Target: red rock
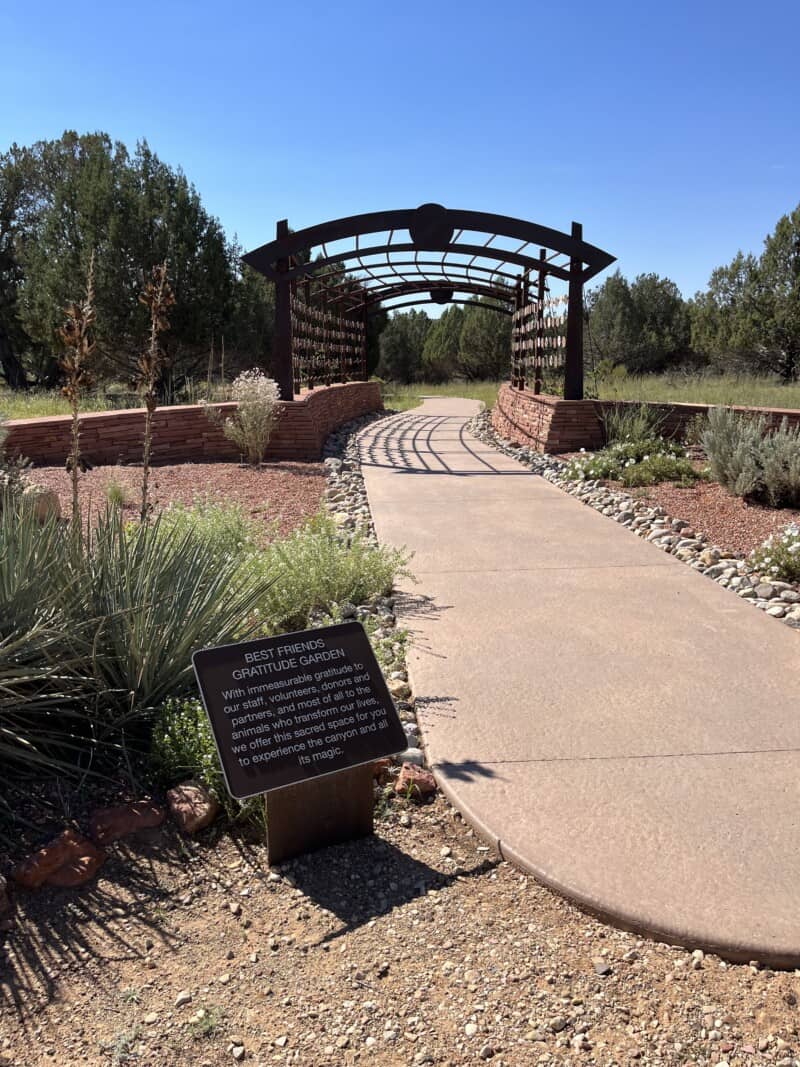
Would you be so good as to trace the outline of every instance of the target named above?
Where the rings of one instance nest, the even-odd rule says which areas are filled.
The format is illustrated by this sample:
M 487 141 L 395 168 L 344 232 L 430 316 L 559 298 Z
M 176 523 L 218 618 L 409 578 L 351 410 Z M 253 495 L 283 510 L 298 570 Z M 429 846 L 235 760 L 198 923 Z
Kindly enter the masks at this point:
M 108 808 L 98 809 L 91 814 L 89 821 L 89 832 L 98 844 L 105 845 L 137 831 L 160 826 L 166 817 L 164 810 L 148 799 Z
M 93 877 L 106 859 L 106 853 L 87 838 L 80 837 L 76 844 L 72 855 L 65 864 L 59 868 L 47 878 L 46 884 L 51 886 L 70 887 L 81 885 Z
M 434 793 L 437 787 L 433 774 L 427 770 L 407 762 L 402 765 L 400 773 L 395 785 L 395 792 L 400 795 L 410 795 L 417 799 Z
M 52 882 L 51 878 L 64 867 L 75 865 L 75 871 L 67 877 L 75 878 L 78 872 L 85 872 L 82 881 L 91 876 L 105 859 L 105 855 L 89 840 L 72 829 L 67 829 L 55 838 L 15 867 L 12 876 L 17 883 L 28 889 L 36 889 L 46 882 L 53 884 L 80 884 L 80 881 L 66 882 Z
M 219 802 L 202 783 L 195 781 L 187 781 L 167 791 L 167 799 L 171 815 L 180 830 L 187 834 L 193 834 L 211 824 L 220 810 Z

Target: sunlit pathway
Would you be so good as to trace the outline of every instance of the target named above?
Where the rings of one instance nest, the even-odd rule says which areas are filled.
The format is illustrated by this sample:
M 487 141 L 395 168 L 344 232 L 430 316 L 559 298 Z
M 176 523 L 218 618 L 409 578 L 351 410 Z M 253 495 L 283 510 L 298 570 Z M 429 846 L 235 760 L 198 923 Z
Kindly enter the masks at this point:
M 683 943 L 745 958 L 800 964 L 800 670 L 800 636 L 469 435 L 464 425 L 479 406 L 469 400 L 433 399 L 413 411 L 371 425 L 361 434 L 362 468 L 380 540 L 413 549 L 416 584 L 407 584 L 400 618 L 415 634 L 409 661 L 426 751 L 442 788 L 482 833 L 499 844 L 501 852 L 568 896 L 619 922 Z

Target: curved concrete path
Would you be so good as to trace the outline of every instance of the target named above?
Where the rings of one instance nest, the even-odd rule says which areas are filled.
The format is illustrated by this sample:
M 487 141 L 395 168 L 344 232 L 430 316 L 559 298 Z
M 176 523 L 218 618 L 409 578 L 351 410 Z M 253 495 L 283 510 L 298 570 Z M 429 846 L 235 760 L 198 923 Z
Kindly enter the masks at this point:
M 379 539 L 413 549 L 416 585 L 408 584 L 399 619 L 415 634 L 409 662 L 426 751 L 441 787 L 467 818 L 509 858 L 564 895 L 619 924 L 685 945 L 779 965 L 800 965 L 800 635 L 467 434 L 463 425 L 479 406 L 473 401 L 438 399 L 367 428 L 360 437 L 364 477 Z

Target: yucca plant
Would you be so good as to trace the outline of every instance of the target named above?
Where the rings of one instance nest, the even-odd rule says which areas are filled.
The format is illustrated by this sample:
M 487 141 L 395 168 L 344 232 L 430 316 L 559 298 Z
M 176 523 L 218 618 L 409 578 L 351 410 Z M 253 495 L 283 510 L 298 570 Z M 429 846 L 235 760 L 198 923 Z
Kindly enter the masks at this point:
M 40 523 L 24 499 L 7 495 L 0 510 L 0 767 L 4 788 L 49 774 L 72 775 L 91 766 L 96 746 L 95 683 L 85 670 L 91 653 L 91 629 L 77 602 L 74 568 L 70 562 L 77 544 L 55 519 Z
M 94 676 L 111 694 L 113 728 L 121 728 L 132 719 L 149 718 L 150 712 L 166 699 L 187 692 L 193 683 L 191 653 L 204 645 L 231 642 L 250 636 L 257 628 L 256 608 L 266 597 L 274 576 L 243 571 L 237 558 L 220 559 L 220 555 L 191 529 L 168 529 L 158 516 L 150 523 L 125 525 L 117 511 L 109 511 L 96 526 L 85 561 L 89 616 L 100 620 L 92 659 Z

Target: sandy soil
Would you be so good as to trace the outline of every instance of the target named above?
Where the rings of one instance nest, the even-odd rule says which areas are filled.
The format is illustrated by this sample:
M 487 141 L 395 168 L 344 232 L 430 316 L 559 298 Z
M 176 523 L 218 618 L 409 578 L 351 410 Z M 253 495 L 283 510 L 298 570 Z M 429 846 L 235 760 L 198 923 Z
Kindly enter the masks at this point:
M 440 796 L 428 806 L 393 801 L 371 838 L 319 852 L 270 872 L 262 846 L 212 828 L 197 841 L 181 840 L 169 826 L 116 846 L 99 879 L 79 891 L 53 890 L 18 895 L 19 922 L 6 943 L 0 978 L 0 1064 L 143 1064 L 212 1067 L 231 1063 L 325 1065 L 459 1065 L 490 1061 L 498 1065 L 666 1063 L 797 1063 L 799 977 L 693 955 L 609 928 L 564 902 L 494 855 Z

